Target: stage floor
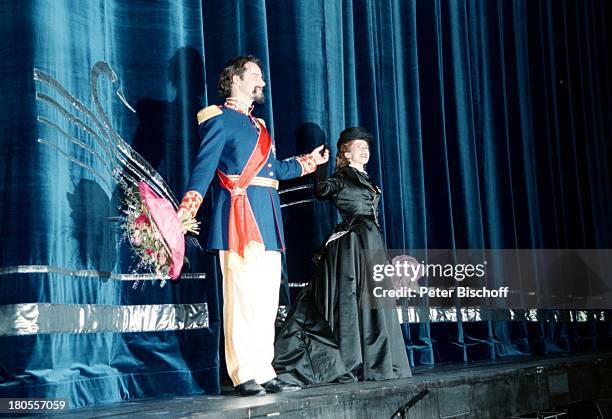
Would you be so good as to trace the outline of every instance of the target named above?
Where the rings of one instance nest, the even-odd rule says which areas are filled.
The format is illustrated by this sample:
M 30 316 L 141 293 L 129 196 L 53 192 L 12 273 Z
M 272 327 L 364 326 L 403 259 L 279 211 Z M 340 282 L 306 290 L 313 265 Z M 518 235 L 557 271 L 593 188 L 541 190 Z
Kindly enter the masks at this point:
M 612 353 L 539 358 L 516 358 L 503 361 L 439 365 L 432 368 L 417 368 L 410 379 L 317 386 L 290 393 L 245 398 L 234 396 L 230 387 L 219 396 L 175 397 L 147 399 L 77 409 L 54 415 L 63 418 L 106 418 L 111 417 L 158 418 L 243 418 L 247 417 L 372 418 L 388 418 L 412 400 L 415 404 L 404 411 L 406 418 L 505 418 L 587 401 L 612 399 Z

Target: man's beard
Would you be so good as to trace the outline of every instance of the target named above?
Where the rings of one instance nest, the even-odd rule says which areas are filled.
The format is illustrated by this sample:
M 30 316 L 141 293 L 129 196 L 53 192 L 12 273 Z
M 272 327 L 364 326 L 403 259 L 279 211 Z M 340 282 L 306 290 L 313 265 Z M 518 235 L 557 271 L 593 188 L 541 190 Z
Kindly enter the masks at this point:
M 263 104 L 265 101 L 265 96 L 263 92 L 264 91 L 260 91 L 254 90 L 253 93 L 253 101 L 258 104 Z

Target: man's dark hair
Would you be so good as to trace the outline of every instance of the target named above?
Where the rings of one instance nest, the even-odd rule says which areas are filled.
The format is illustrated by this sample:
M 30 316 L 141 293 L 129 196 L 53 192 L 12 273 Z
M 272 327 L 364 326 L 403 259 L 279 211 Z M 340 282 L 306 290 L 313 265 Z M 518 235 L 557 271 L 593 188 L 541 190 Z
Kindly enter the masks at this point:
M 233 76 L 238 76 L 242 78 L 246 69 L 245 68 L 245 64 L 251 62 L 255 64 L 263 71 L 263 67 L 261 61 L 256 57 L 252 55 L 247 55 L 245 56 L 239 56 L 232 59 L 226 63 L 218 81 L 218 87 L 219 93 L 222 97 L 226 98 L 230 96 Z

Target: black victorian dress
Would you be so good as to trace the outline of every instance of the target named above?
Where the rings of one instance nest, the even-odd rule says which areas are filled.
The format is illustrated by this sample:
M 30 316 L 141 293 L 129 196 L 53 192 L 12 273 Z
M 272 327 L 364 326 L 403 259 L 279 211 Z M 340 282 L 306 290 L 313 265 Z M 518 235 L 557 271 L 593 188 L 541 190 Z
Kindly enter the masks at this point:
M 333 199 L 344 221 L 336 227 L 323 248 L 313 280 L 298 296 L 275 342 L 275 356 L 273 364 L 277 372 L 281 377 L 307 385 L 312 384 L 361 380 L 382 380 L 409 377 L 411 374 L 394 300 L 390 301 L 379 300 L 373 296 L 373 288 L 382 284 L 372 282 L 373 264 L 387 264 L 386 250 L 378 226 L 377 213 L 380 191 L 367 174 L 350 167 L 344 167 L 327 179 L 315 184 L 315 195 L 320 199 Z

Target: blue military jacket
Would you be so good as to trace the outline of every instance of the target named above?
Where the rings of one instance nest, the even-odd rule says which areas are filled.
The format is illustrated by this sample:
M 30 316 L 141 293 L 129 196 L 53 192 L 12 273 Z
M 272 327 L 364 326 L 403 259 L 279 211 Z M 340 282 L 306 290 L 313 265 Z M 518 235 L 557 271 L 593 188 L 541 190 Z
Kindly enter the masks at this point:
M 231 200 L 230 193 L 219 185 L 216 173 L 217 168 L 227 175 L 239 175 L 242 171 L 255 147 L 259 134 L 256 124 L 260 122 L 249 116 L 228 107 L 207 107 L 202 112 L 209 114 L 200 122 L 199 131 L 201 142 L 199 150 L 187 189 L 197 191 L 204 197 L 209 186 L 213 180 L 214 198 L 210 232 L 207 248 L 228 250 L 228 232 L 229 212 Z M 251 185 L 247 189 L 247 195 L 262 237 L 266 250 L 284 250 L 283 223 L 278 193 L 275 188 Z M 267 161 L 257 176 L 270 179 L 279 180 L 294 178 L 302 175 L 302 167 L 296 158 L 277 160 L 273 141 Z

